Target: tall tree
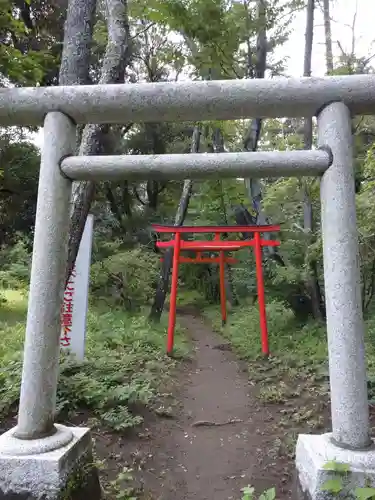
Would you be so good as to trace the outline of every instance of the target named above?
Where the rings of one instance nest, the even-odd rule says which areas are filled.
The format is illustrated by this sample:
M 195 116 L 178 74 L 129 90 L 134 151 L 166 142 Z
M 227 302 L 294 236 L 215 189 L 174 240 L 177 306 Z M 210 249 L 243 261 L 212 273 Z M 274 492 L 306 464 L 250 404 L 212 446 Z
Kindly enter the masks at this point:
M 90 63 L 92 39 L 95 20 L 96 6 L 97 0 L 69 0 L 66 19 L 64 27 L 64 39 L 62 55 L 59 74 L 59 85 L 84 85 L 89 83 L 89 67 Z
M 318 279 L 317 262 L 310 259 L 310 261 L 306 262 L 307 272 L 306 286 L 311 299 L 312 313 L 315 319 L 322 319 L 322 300 L 320 287 Z M 311 77 L 312 55 L 314 28 L 314 22 L 315 0 L 308 0 L 306 8 L 306 23 L 305 40 L 304 67 L 303 76 L 307 77 Z M 307 178 L 302 180 L 302 188 L 303 194 L 304 230 L 307 240 L 307 245 L 313 243 L 314 238 L 313 215 L 313 207 L 310 192 L 310 182 Z M 303 137 L 304 149 L 309 150 L 312 148 L 313 138 L 313 126 L 312 117 L 304 118 L 304 128 Z
M 324 22 L 325 40 L 326 62 L 326 68 L 327 74 L 331 74 L 334 70 L 333 59 L 332 36 L 331 26 L 330 7 L 330 0 L 323 0 L 323 12 Z
M 238 300 L 233 282 L 233 278 L 232 269 L 230 265 L 226 263 L 225 266 L 225 281 L 226 297 L 228 302 L 233 306 L 239 304 Z M 225 153 L 224 139 L 221 129 L 217 127 L 213 130 L 212 139 L 212 148 L 214 153 Z M 223 185 L 221 180 L 218 180 L 219 188 L 219 195 L 221 216 L 221 220 L 220 224 L 228 225 L 227 209 L 224 197 Z
M 193 34 L 197 34 L 197 30 L 186 24 L 186 20 L 188 11 L 183 2 L 170 3 L 166 2 L 168 7 L 177 18 L 176 21 L 172 20 L 172 25 L 176 25 L 181 35 L 182 35 L 194 61 L 199 61 L 197 71 L 200 77 L 204 79 L 219 78 L 220 74 L 212 64 L 203 64 L 200 55 L 199 45 L 194 39 Z M 169 286 L 169 279 L 171 270 L 173 251 L 169 249 L 166 253 L 163 263 L 153 303 L 150 314 L 150 320 L 159 321 L 163 310 L 166 296 Z M 184 182 L 174 222 L 175 226 L 180 226 L 184 223 L 193 189 L 193 181 L 188 179 Z M 192 139 L 191 152 L 195 153 L 199 152 L 200 142 L 202 131 L 200 125 L 195 127 Z M 212 3 L 208 8 L 212 8 L 211 13 L 216 15 L 221 12 L 222 5 L 220 1 Z M 207 33 L 203 33 L 203 38 L 206 42 L 210 42 Z M 201 37 L 198 33 L 198 42 L 201 41 Z
M 88 68 L 94 16 L 96 4 L 95 0 L 70 0 L 65 28 L 63 55 L 61 65 L 60 81 L 67 85 L 69 76 L 69 82 L 80 83 L 88 78 Z M 129 42 L 129 27 L 127 7 L 127 0 L 106 0 L 106 11 L 105 15 L 108 35 L 106 49 L 102 64 L 99 84 L 124 83 L 125 69 L 130 59 Z M 95 193 L 95 183 L 83 181 L 73 184 L 71 223 L 66 279 L 67 280 L 73 268 L 78 251 L 85 224 Z M 94 155 L 103 154 L 105 136 L 110 132 L 110 125 L 87 125 L 83 131 L 79 149 L 79 155 Z
M 257 0 L 257 7 L 258 31 L 256 47 L 255 64 L 253 60 L 250 40 L 246 46 L 248 51 L 247 74 L 248 78 L 264 79 L 267 65 L 267 53 L 268 49 L 267 34 L 267 0 Z M 245 179 L 245 185 L 255 213 L 256 225 L 266 225 L 268 221 L 262 205 L 262 188 L 259 179 Z M 247 131 L 244 138 L 243 145 L 244 150 L 254 152 L 257 150 L 262 127 L 262 118 L 253 118 Z M 277 254 L 275 247 L 264 247 L 264 252 L 270 256 L 275 258 Z M 265 238 L 271 238 L 270 234 L 266 234 Z M 251 12 L 247 11 L 248 20 Z M 245 0 L 245 5 L 249 5 Z
M 154 321 L 159 321 L 163 310 L 166 297 L 169 287 L 169 281 L 173 255 L 173 249 L 168 249 L 165 254 L 159 278 L 154 300 L 149 317 Z M 176 226 L 182 226 L 185 219 L 193 187 L 193 181 L 188 179 L 184 181 L 181 195 L 175 217 L 174 224 Z M 191 153 L 199 153 L 201 134 L 201 126 L 197 125 L 194 129 L 191 144 Z

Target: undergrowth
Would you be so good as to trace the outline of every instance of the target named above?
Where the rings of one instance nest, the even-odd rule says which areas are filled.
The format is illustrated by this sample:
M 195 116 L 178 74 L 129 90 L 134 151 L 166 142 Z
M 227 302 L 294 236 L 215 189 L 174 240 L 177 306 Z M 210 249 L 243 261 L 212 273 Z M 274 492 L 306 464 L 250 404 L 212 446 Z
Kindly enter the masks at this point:
M 218 306 L 207 308 L 204 313 L 216 331 L 226 338 L 237 355 L 248 363 L 249 378 L 254 387 L 255 393 L 260 401 L 265 404 L 272 404 L 280 406 L 277 410 L 279 416 L 274 425 L 275 432 L 282 427 L 286 431 L 286 436 L 282 444 L 283 450 L 282 454 L 292 459 L 296 436 L 301 432 L 321 432 L 330 427 L 328 406 L 329 398 L 329 380 L 326 329 L 324 324 L 312 321 L 303 325 L 297 322 L 291 310 L 280 302 L 272 301 L 267 304 L 267 316 L 271 356 L 266 360 L 261 353 L 259 318 L 258 305 L 242 304 L 233 310 L 229 315 L 227 325 L 222 326 Z M 375 319 L 368 319 L 366 323 L 366 350 L 368 370 L 370 404 L 375 402 Z
M 284 379 L 279 376 L 284 374 L 288 379 L 298 381 L 303 377 L 313 385 L 322 380 L 328 381 L 328 360 L 326 332 L 325 324 L 313 321 L 303 325 L 297 322 L 292 311 L 280 302 L 274 301 L 267 304 L 267 318 L 271 356 L 265 360 L 261 353 L 259 318 L 258 305 L 241 304 L 229 314 L 228 323 L 222 328 L 218 306 L 205 309 L 205 315 L 211 322 L 215 330 L 222 334 L 230 343 L 240 358 L 250 362 L 250 370 L 255 369 L 251 376 L 257 381 L 262 381 L 270 382 L 276 375 L 279 383 Z M 375 376 L 375 318 L 366 322 L 366 352 L 370 382 Z
M 275 301 L 267 304 L 267 321 L 269 333 L 270 350 L 273 357 L 286 357 L 290 359 L 296 358 L 300 359 L 304 356 L 308 357 L 313 354 L 313 362 L 320 362 L 324 360 L 327 354 L 324 329 L 321 325 L 315 323 L 299 326 L 295 320 L 292 311 L 279 302 Z M 222 328 L 219 311 L 217 306 L 206 309 L 205 314 L 212 322 L 215 329 L 219 329 L 224 336 L 230 340 L 232 345 L 243 359 L 252 360 L 260 359 L 261 354 L 259 316 L 257 304 L 251 305 L 244 303 L 234 309 L 229 315 L 227 325 Z
M 82 363 L 78 363 L 66 355 L 61 355 L 61 360 L 57 404 L 57 419 L 64 420 L 73 419 L 78 411 L 87 410 L 91 417 L 90 426 L 97 424 L 119 432 L 143 421 L 139 411 L 144 405 L 152 409 L 158 405 L 158 391 L 166 382 L 174 361 L 165 355 L 166 325 L 164 317 L 160 325 L 150 325 L 146 317 L 139 314 L 130 314 L 121 309 L 108 310 L 97 305 L 89 308 L 87 331 L 86 360 Z M 23 343 L 26 312 L 26 296 L 17 291 L 8 290 L 4 292 L 5 301 L 0 306 L 0 326 L 2 333 L 0 340 L 0 418 L 6 416 L 17 403 L 21 376 Z M 182 357 L 188 353 L 188 347 L 183 336 L 177 327 L 175 351 L 176 355 Z
M 325 329 L 321 323 L 310 323 L 303 325 L 298 324 L 294 318 L 292 311 L 279 302 L 274 301 L 267 305 L 267 317 L 269 336 L 269 342 L 271 355 L 268 359 L 264 359 L 261 353 L 259 314 L 257 305 L 243 304 L 232 311 L 229 316 L 227 325 L 222 328 L 220 316 L 217 307 L 206 309 L 205 314 L 212 324 L 215 330 L 219 332 L 227 339 L 240 358 L 248 361 L 251 378 L 256 382 L 264 382 L 264 398 L 279 403 L 283 396 L 274 392 L 272 384 L 273 379 L 277 379 L 278 388 L 286 376 L 289 380 L 299 381 L 302 376 L 313 384 L 319 380 L 328 379 L 327 347 L 325 333 Z M 285 394 L 286 399 L 292 394 Z

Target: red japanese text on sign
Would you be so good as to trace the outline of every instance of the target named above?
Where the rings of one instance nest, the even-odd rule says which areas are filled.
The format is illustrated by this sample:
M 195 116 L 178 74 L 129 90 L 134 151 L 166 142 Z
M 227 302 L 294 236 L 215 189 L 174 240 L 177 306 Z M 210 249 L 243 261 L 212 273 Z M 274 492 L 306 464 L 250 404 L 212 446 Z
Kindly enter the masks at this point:
M 71 335 L 70 337 L 71 332 L 73 317 L 74 302 L 73 300 L 75 288 L 74 278 L 76 277 L 76 270 L 74 266 L 64 294 L 64 298 L 61 310 L 61 318 L 62 334 L 60 338 L 60 345 L 63 347 L 70 347 Z

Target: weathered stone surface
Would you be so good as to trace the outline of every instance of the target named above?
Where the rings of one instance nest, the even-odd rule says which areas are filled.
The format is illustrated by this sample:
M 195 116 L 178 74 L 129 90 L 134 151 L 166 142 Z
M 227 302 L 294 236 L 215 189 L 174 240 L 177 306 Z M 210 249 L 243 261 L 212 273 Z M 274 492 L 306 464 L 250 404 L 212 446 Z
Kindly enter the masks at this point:
M 70 429 L 73 434 L 73 440 L 67 445 L 48 452 L 39 452 L 32 446 L 34 453 L 29 455 L 24 454 L 26 442 L 20 440 L 20 454 L 15 450 L 12 430 L 1 437 L 0 446 L 0 500 L 99 500 L 101 496 L 101 490 L 96 469 L 93 464 L 91 445 L 91 438 L 89 429 L 77 428 Z M 13 453 L 9 454 L 10 447 L 6 445 L 7 435 L 12 444 L 11 448 Z M 40 451 L 44 449 L 43 443 L 41 443 Z
M 353 115 L 368 115 L 375 114 L 375 80 L 373 75 L 345 75 L 341 76 L 297 79 L 293 78 L 251 79 L 167 82 L 124 84 L 36 87 L 32 88 L 1 88 L 0 93 L 0 122 L 1 126 L 21 125 L 25 126 L 42 125 L 45 116 L 48 112 L 59 111 L 69 116 L 78 124 L 86 124 L 179 121 L 232 120 L 246 118 L 253 116 L 268 118 L 279 117 L 303 117 L 314 116 L 328 102 L 343 101 L 349 108 Z
M 300 435 L 298 439 L 296 453 L 296 464 L 299 482 L 302 492 L 297 498 L 301 498 L 316 500 L 325 500 L 332 498 L 332 494 L 325 492 L 322 487 L 327 480 L 340 478 L 341 476 L 337 473 L 326 470 L 323 466 L 328 462 L 334 462 L 348 465 L 349 470 L 342 479 L 342 483 L 346 493 L 345 498 L 351 498 L 350 494 L 358 487 L 364 487 L 367 485 L 375 485 L 375 447 L 371 447 L 366 451 L 355 451 L 340 448 L 334 445 L 331 439 L 333 434 L 329 433 L 322 435 Z
M 356 218 L 356 205 L 353 160 L 352 124 L 349 109 L 341 102 L 335 102 L 326 106 L 318 115 L 318 146 L 330 148 L 333 156 L 332 164 L 322 177 L 320 186 L 321 202 L 321 226 L 323 245 L 324 274 L 329 364 L 331 411 L 333 437 L 339 446 L 354 449 L 363 449 L 371 444 L 370 435 L 363 314 L 362 310 L 361 285 L 358 233 Z

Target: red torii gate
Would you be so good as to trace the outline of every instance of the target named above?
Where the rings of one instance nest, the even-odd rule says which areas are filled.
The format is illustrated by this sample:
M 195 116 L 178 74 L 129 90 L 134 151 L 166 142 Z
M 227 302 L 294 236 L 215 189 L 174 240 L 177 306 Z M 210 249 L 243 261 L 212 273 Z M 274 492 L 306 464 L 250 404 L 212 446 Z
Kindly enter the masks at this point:
M 174 226 L 153 224 L 152 226 L 155 232 L 160 233 L 175 234 L 174 238 L 168 241 L 157 241 L 156 246 L 161 249 L 173 248 L 172 278 L 171 285 L 167 348 L 167 353 L 172 354 L 174 343 L 174 332 L 176 320 L 176 309 L 178 278 L 178 263 L 218 263 L 220 267 L 220 292 L 222 319 L 224 324 L 227 318 L 224 274 L 225 268 L 225 263 L 233 263 L 237 260 L 225 255 L 225 251 L 236 251 L 245 247 L 255 247 L 257 287 L 260 321 L 262 351 L 264 355 L 269 356 L 269 349 L 267 325 L 262 260 L 262 247 L 269 246 L 280 246 L 280 241 L 261 239 L 261 233 L 280 232 L 280 225 L 250 226 Z M 181 233 L 214 233 L 214 240 L 205 240 L 185 241 L 181 239 Z M 221 240 L 222 233 L 253 233 L 254 237 L 248 240 Z M 202 251 L 218 252 L 220 257 L 202 257 Z M 196 251 L 196 257 L 192 258 L 181 256 L 181 251 Z

